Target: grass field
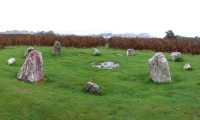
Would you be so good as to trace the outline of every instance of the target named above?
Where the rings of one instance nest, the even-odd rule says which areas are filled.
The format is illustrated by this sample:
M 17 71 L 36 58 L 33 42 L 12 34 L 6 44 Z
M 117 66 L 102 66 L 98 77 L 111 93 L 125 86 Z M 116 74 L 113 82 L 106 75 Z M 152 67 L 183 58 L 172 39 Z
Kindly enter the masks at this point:
M 34 49 L 42 52 L 44 64 L 44 75 L 47 80 L 41 84 L 28 83 L 16 80 L 16 76 L 24 61 L 24 52 L 30 46 L 6 46 L 4 49 L 0 50 L 0 119 L 5 120 L 75 120 L 120 120 L 147 119 L 152 120 L 159 119 L 177 119 L 183 120 L 192 119 L 200 119 L 200 55 L 182 54 L 182 62 L 173 62 L 169 60 L 170 56 L 170 53 L 165 53 L 170 69 L 172 79 L 172 83 L 153 83 L 149 76 L 148 63 L 148 59 L 152 57 L 156 52 L 144 50 L 143 51 L 135 50 L 136 56 L 126 56 L 126 51 L 111 49 L 106 46 L 101 47 L 97 47 L 101 54 L 100 56 L 93 56 L 92 54 L 93 48 L 82 49 L 72 48 L 62 48 L 60 57 L 51 54 L 53 47 L 48 47 L 34 46 Z M 91 67 L 90 62 L 97 62 L 108 61 L 106 60 L 116 62 L 120 64 L 120 67 L 108 70 L 95 68 Z M 100 86 L 100 95 L 96 95 L 88 93 L 84 93 L 83 89 L 86 83 L 91 78 L 93 78 L 93 82 Z M 16 63 L 13 65 L 7 65 L 7 60 L 12 57 L 16 58 Z M 183 70 L 183 65 L 188 63 L 192 66 L 193 70 Z M 121 54 L 124 56 L 116 56 L 116 54 Z M 82 53 L 82 57 L 78 55 Z

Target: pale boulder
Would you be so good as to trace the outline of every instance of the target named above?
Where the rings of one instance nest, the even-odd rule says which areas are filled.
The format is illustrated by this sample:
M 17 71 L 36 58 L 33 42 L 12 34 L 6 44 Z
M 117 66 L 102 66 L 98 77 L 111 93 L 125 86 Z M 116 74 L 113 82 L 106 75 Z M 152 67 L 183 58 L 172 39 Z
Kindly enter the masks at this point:
M 91 92 L 89 93 L 99 94 L 100 92 L 100 87 L 96 84 L 92 82 L 87 82 L 84 89 L 85 92 Z
M 162 52 L 157 52 L 159 53 L 156 53 L 153 57 L 148 60 L 150 75 L 150 76 L 154 82 L 171 82 L 171 78 L 170 71 L 167 60 L 165 56 Z
M 93 51 L 93 55 L 99 55 L 100 53 L 98 49 L 96 48 L 94 48 Z
M 191 67 L 189 63 L 188 63 L 184 65 L 183 69 L 190 69 Z
M 13 64 L 17 61 L 16 60 L 15 58 L 11 58 L 7 60 L 8 64 L 9 65 Z
M 180 58 L 181 56 L 181 52 L 172 52 L 170 56 L 170 58 L 173 62 L 174 61 Z

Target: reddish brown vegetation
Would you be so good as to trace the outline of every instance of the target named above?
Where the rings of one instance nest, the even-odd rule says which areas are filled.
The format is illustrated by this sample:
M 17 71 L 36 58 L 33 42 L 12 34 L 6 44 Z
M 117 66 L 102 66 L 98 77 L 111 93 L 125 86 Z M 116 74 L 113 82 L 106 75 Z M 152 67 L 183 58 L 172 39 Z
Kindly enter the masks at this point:
M 32 46 L 36 45 L 41 46 L 53 46 L 55 41 L 59 41 L 63 47 L 68 47 L 85 48 L 98 46 L 102 46 L 105 45 L 106 42 L 104 38 L 103 37 L 99 37 L 83 36 L 74 36 L 76 35 L 65 36 L 47 35 L 31 35 L 17 34 L 19 35 L 13 34 L 1 34 L 0 37 L 0 49 L 4 48 L 4 46 L 22 45 Z
M 200 54 L 200 41 L 196 40 L 182 40 L 170 39 L 152 38 L 131 38 L 115 37 L 111 37 L 109 40 L 109 46 L 110 48 L 121 49 L 127 49 L 132 48 L 136 50 L 153 50 L 159 52 L 175 52 L 177 51 L 183 53 Z
M 106 44 L 106 40 L 102 37 L 82 36 L 77 36 L 73 35 L 67 36 L 45 35 L 31 35 L 17 34 L 19 35 L 11 34 L 0 34 L 0 49 L 2 49 L 6 46 L 20 45 L 35 46 L 33 45 L 44 46 L 53 46 L 55 41 L 59 41 L 60 42 L 62 47 L 67 47 L 86 48 L 99 46 L 103 46 Z M 109 46 L 110 48 L 121 49 L 127 49 L 132 48 L 136 50 L 151 50 L 163 52 L 175 52 L 177 51 L 183 53 L 200 54 L 200 41 L 196 40 L 177 40 L 171 39 L 151 38 L 130 38 L 116 37 L 112 37 L 107 41 L 109 42 Z

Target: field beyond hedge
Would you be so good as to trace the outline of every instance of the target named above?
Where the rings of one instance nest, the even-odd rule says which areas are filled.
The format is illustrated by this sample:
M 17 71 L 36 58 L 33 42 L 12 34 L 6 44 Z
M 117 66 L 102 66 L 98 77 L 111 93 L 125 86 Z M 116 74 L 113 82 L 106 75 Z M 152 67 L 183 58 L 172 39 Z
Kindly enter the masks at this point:
M 101 52 L 100 56 L 92 56 L 93 48 L 85 48 L 63 47 L 62 48 L 60 57 L 51 54 L 53 47 L 41 46 L 32 46 L 37 50 L 42 52 L 44 64 L 44 75 L 47 80 L 41 84 L 28 83 L 16 80 L 16 76 L 22 65 L 25 59 L 24 54 L 25 50 L 31 46 L 21 46 L 5 46 L 0 51 L 0 119 L 5 120 L 28 120 L 30 119 L 47 120 L 51 119 L 56 120 L 80 120 L 107 120 L 112 119 L 116 120 L 149 119 L 200 119 L 200 93 L 200 63 L 199 65 L 200 55 L 182 54 L 182 62 L 173 62 L 169 60 L 170 53 L 165 52 L 166 57 L 169 65 L 172 79 L 172 83 L 153 83 L 149 77 L 148 64 L 148 59 L 152 57 L 156 52 L 148 50 L 135 50 L 136 56 L 126 56 L 126 50 L 109 48 L 106 46 L 96 47 Z M 102 62 L 105 61 L 113 61 L 119 63 L 120 67 L 108 70 L 94 68 L 89 64 L 92 62 Z M 98 84 L 100 87 L 100 96 L 82 92 L 86 83 L 91 78 L 93 78 L 93 82 Z M 13 65 L 7 65 L 7 60 L 12 57 L 16 58 L 17 62 Z M 192 66 L 193 70 L 183 70 L 183 65 L 188 63 Z M 124 56 L 116 56 L 116 54 L 121 54 Z

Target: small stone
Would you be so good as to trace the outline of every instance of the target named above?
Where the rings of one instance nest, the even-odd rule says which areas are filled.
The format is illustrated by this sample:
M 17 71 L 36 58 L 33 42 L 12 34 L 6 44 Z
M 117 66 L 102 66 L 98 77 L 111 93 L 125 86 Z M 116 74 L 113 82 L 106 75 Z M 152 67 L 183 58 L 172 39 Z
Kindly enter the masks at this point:
M 28 47 L 24 54 L 24 56 L 26 56 L 33 50 L 35 49 L 33 47 L 29 47 L 29 49 Z
M 184 65 L 183 69 L 190 69 L 192 67 L 188 64 L 190 63 L 188 63 Z
M 94 48 L 93 51 L 93 55 L 100 55 L 100 53 L 98 49 L 96 48 Z
M 10 58 L 8 61 L 7 59 L 8 65 L 14 64 L 16 61 L 16 59 L 15 58 Z
M 89 93 L 99 94 L 100 92 L 100 87 L 96 84 L 92 82 L 87 82 L 84 89 L 85 92 L 91 92 Z
M 133 56 L 134 54 L 134 49 L 128 49 L 127 52 L 127 56 Z

